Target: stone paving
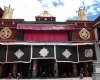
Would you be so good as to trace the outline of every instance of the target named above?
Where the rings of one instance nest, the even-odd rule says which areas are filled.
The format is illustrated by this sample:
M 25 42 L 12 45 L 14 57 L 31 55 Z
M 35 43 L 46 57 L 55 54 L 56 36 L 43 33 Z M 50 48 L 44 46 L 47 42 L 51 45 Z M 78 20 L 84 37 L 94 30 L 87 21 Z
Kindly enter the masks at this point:
M 79 77 L 77 78 L 58 78 L 52 79 L 54 78 L 50 79 L 40 79 L 34 78 L 36 79 L 32 78 L 34 79 L 0 79 L 0 80 L 94 80 L 90 77 L 85 77 L 82 79 L 79 78 Z

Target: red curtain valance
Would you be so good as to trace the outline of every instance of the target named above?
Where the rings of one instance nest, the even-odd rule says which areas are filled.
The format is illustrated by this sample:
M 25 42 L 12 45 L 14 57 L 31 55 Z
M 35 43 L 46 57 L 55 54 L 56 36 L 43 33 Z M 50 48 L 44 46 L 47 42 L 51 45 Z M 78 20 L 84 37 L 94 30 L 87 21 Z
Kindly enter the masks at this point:
M 33 31 L 35 32 L 31 31 L 24 31 L 24 40 L 27 41 L 51 41 L 55 42 L 56 41 L 61 41 L 59 42 L 64 41 L 68 41 L 68 36 L 67 31 Z
M 61 25 L 57 26 L 53 25 L 52 27 L 52 25 L 48 26 L 49 25 L 45 26 L 47 25 L 43 26 L 39 25 L 40 26 L 30 25 L 17 25 L 17 29 L 23 29 L 28 30 L 26 29 L 33 30 L 74 30 L 74 25 L 63 25 L 65 26 Z

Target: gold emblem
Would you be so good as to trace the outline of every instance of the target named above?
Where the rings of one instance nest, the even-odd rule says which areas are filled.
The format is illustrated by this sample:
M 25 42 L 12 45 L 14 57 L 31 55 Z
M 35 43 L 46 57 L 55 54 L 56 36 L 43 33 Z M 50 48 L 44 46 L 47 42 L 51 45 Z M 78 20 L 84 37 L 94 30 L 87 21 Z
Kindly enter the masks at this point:
M 2 39 L 6 39 L 10 37 L 12 33 L 12 31 L 7 27 L 3 28 L 0 32 L 0 36 Z
M 43 19 L 46 20 L 47 20 L 47 18 Z
M 44 14 L 48 14 L 48 10 L 47 12 L 45 9 Z
M 14 25 L 15 23 L 13 20 L 12 24 Z
M 43 15 L 46 16 L 50 15 L 49 14 L 49 12 L 45 10 L 44 12 L 43 10 Z
M 39 19 L 40 21 L 40 18 Z
M 2 20 L 2 25 L 4 25 L 4 22 Z
M 84 23 L 84 26 L 86 26 L 86 23 Z
M 50 16 L 51 18 L 51 14 L 46 10 L 44 10 L 39 16 L 47 17 Z
M 75 23 L 75 26 L 77 26 L 77 23 Z
M 79 33 L 80 37 L 84 40 L 88 40 L 90 38 L 90 34 L 89 31 L 84 28 L 83 27 Z

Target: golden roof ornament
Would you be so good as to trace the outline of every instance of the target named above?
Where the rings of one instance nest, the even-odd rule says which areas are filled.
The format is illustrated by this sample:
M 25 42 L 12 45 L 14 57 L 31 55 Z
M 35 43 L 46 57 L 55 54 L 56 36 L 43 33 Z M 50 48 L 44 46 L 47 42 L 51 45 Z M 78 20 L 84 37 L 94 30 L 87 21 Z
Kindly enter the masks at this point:
M 78 13 L 78 20 L 87 20 L 86 12 L 87 12 L 85 9 L 85 8 L 80 7 L 78 11 L 75 12 Z
M 14 9 L 11 8 L 9 4 L 9 7 L 4 6 L 4 12 L 2 18 L 3 19 L 12 19 L 12 16 Z
M 40 14 L 39 16 L 44 17 L 54 17 L 52 16 L 51 15 L 47 10 L 45 10 L 41 13 Z

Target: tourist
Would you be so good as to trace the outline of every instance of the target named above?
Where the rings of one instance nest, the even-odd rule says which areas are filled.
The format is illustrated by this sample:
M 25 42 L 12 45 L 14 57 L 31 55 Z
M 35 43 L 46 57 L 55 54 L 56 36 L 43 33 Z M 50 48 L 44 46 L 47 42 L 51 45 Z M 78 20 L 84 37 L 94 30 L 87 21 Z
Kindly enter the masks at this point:
M 17 79 L 21 79 L 21 75 L 22 74 L 18 73 Z
M 71 71 L 69 74 L 69 77 L 72 77 Z
M 49 72 L 48 77 L 51 78 L 51 73 L 50 74 Z
M 28 74 L 28 78 L 32 77 L 31 76 L 31 69 L 29 67 Z
M 64 72 L 62 76 L 65 78 L 66 76 L 67 78 L 67 74 Z
M 83 68 L 81 68 L 80 71 L 80 78 L 83 79 L 83 75 L 84 71 L 83 73 Z
M 12 78 L 12 74 L 10 72 L 8 75 L 8 79 L 11 79 Z
M 46 77 L 46 74 L 44 70 L 42 73 L 43 78 L 44 77 Z

